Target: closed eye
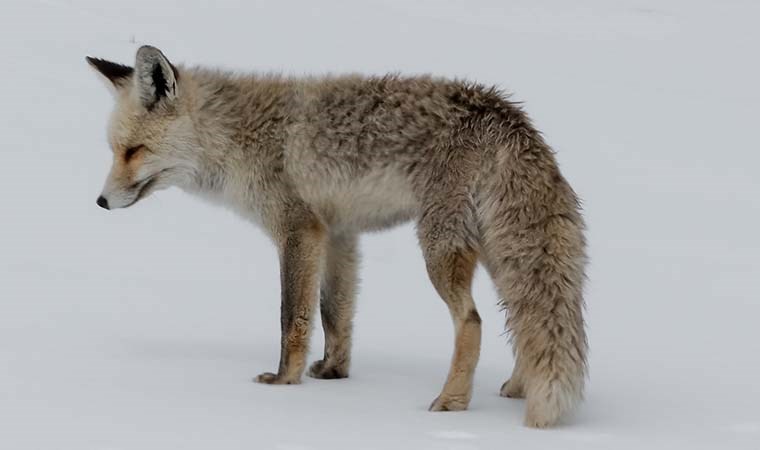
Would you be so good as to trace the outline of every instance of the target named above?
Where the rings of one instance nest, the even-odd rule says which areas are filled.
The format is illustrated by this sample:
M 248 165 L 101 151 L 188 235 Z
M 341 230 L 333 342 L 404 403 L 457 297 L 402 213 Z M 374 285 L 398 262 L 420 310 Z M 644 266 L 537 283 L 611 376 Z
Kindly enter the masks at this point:
M 144 146 L 140 145 L 141 146 L 137 146 L 126 149 L 125 153 L 124 154 L 124 158 L 125 162 L 129 162 L 132 157 L 140 150 L 144 148 Z

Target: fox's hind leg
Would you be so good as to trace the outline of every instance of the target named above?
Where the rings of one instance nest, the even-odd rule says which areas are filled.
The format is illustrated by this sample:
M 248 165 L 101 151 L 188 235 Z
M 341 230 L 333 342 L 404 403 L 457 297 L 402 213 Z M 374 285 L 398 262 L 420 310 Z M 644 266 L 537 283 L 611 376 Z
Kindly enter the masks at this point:
M 435 288 L 448 307 L 454 324 L 455 332 L 455 346 L 450 368 L 446 382 L 440 394 L 429 407 L 430 411 L 455 411 L 467 409 L 471 398 L 473 376 L 479 358 L 481 338 L 481 321 L 471 295 L 471 283 L 478 259 L 478 255 L 473 238 L 475 234 L 471 227 L 472 211 L 468 195 L 453 193 L 435 197 L 439 200 L 428 203 L 418 224 L 418 232 L 429 276 Z
M 350 362 L 352 323 L 357 283 L 357 274 L 358 256 L 356 248 L 358 239 L 354 233 L 329 236 L 325 265 L 320 290 L 320 305 L 322 321 L 325 337 L 324 359 L 313 362 L 309 370 L 309 376 L 316 378 L 327 379 L 344 378 L 348 377 Z
M 471 282 L 477 259 L 475 252 L 471 249 L 443 248 L 425 250 L 425 256 L 428 272 L 437 291 L 448 307 L 455 327 L 455 346 L 450 368 L 446 382 L 440 394 L 429 407 L 430 411 L 452 411 L 463 410 L 468 407 L 471 397 L 473 375 L 479 358 L 481 335 L 481 321 L 470 293 Z

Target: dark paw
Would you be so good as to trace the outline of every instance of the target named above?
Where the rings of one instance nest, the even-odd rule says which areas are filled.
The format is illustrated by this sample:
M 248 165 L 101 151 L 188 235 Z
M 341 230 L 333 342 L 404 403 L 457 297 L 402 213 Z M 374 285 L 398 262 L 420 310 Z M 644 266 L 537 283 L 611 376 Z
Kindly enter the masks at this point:
M 308 376 L 319 379 L 339 379 L 348 377 L 348 372 L 347 368 L 326 364 L 324 360 L 318 360 L 312 364 L 308 372 Z

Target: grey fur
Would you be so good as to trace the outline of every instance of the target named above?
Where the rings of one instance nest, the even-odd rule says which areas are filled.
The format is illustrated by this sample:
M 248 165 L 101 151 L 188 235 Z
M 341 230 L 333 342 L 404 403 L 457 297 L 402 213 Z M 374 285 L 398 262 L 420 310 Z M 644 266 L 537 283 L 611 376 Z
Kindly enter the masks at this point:
M 456 327 L 456 347 L 448 380 L 430 410 L 465 410 L 470 400 L 473 374 L 480 348 L 480 321 L 469 291 L 475 264 L 482 262 L 493 278 L 501 296 L 518 363 L 511 380 L 501 389 L 504 396 L 527 396 L 526 425 L 537 427 L 552 426 L 581 399 L 585 379 L 587 346 L 583 320 L 584 228 L 576 196 L 560 173 L 554 155 L 523 111 L 496 89 L 462 81 L 393 75 L 372 78 L 356 75 L 304 78 L 249 74 L 239 75 L 201 68 L 173 67 L 159 50 L 149 47 L 139 49 L 135 81 L 116 86 L 117 105 L 108 130 L 115 161 L 103 192 L 112 207 L 128 206 L 157 189 L 173 185 L 229 206 L 264 229 L 280 249 L 283 285 L 283 345 L 279 372 L 260 375 L 258 381 L 270 383 L 298 383 L 303 372 L 311 318 L 321 284 L 321 307 L 327 337 L 324 359 L 314 364 L 309 373 L 322 379 L 348 376 L 352 314 L 356 280 L 356 236 L 361 232 L 382 229 L 414 219 L 431 280 L 451 312 Z M 156 65 L 174 86 L 169 95 L 156 99 L 152 79 L 144 75 Z M 124 162 L 123 151 L 143 145 L 147 150 Z M 150 182 L 135 193 L 135 181 Z

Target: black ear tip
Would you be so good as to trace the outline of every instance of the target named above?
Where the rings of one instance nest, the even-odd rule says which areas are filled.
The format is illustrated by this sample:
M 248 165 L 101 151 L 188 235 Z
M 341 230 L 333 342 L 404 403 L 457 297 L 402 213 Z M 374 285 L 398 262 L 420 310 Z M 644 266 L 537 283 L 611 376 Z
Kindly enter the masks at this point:
M 93 67 L 99 70 L 104 67 L 108 64 L 115 64 L 100 58 L 90 56 L 86 56 L 85 59 L 88 64 Z
M 121 83 L 126 78 L 132 75 L 134 69 L 131 67 L 109 61 L 103 59 L 86 56 L 85 58 L 89 65 L 94 68 L 110 80 L 115 84 Z

